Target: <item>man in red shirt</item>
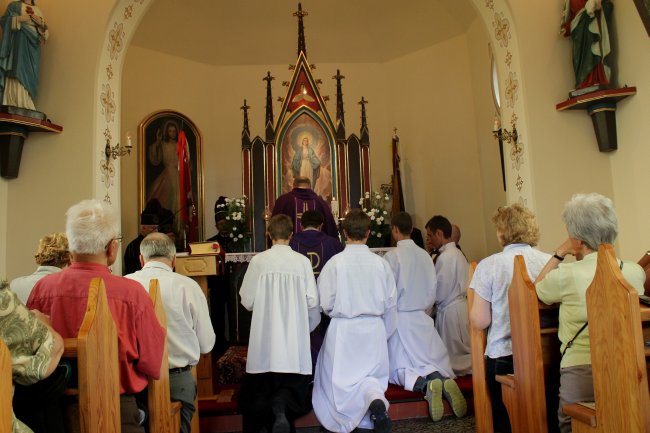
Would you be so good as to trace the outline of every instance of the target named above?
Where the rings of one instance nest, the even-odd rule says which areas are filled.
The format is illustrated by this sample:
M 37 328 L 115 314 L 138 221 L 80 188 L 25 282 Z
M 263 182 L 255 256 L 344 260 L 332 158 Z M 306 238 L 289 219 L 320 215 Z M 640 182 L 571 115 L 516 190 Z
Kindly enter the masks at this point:
M 134 394 L 141 392 L 147 385 L 148 377 L 159 378 L 166 331 L 159 325 L 149 296 L 142 286 L 135 281 L 112 275 L 109 266 L 115 262 L 118 253 L 120 236 L 118 219 L 113 211 L 98 200 L 85 200 L 67 209 L 66 230 L 73 263 L 63 271 L 40 280 L 33 290 L 28 300 L 28 306 L 50 316 L 53 328 L 65 338 L 76 338 L 85 313 L 89 284 L 94 277 L 101 277 L 105 285 L 108 302 L 118 333 L 122 433 L 144 433 L 143 420 L 137 407 Z

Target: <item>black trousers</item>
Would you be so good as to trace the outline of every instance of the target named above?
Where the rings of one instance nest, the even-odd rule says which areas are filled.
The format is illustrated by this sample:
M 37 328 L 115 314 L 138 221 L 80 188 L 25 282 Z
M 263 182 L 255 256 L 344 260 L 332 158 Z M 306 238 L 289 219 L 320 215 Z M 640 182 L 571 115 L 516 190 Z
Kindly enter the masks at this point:
M 64 391 L 66 387 L 66 369 L 58 366 L 49 377 L 32 385 L 27 386 L 16 384 L 13 400 L 13 407 L 16 418 L 23 422 L 36 433 L 65 433 L 64 402 Z
M 514 372 L 513 365 L 513 356 L 507 356 L 499 358 L 492 358 L 486 357 L 486 379 L 492 405 L 493 426 L 495 433 L 511 433 L 511 427 L 509 417 L 505 406 L 502 399 L 502 393 L 501 384 L 497 382 L 495 376 L 497 375 L 510 374 Z

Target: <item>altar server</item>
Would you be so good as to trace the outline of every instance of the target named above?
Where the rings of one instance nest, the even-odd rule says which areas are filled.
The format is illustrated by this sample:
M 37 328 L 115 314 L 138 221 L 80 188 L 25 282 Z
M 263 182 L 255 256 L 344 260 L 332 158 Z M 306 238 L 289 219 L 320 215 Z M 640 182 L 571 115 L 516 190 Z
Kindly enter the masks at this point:
M 253 311 L 246 368 L 246 374 L 243 379 L 239 403 L 243 418 L 243 433 L 251 433 L 263 430 L 274 433 L 289 433 L 292 421 L 311 410 L 309 391 L 312 369 L 309 334 L 320 322 L 318 294 L 310 260 L 293 250 L 288 246 L 293 230 L 291 219 L 282 213 L 271 218 L 267 230 L 273 244 L 270 249 L 253 257 L 246 272 L 240 292 L 242 306 Z
M 448 399 L 455 415 L 459 417 L 464 416 L 467 408 L 465 399 L 453 378 L 455 378 L 446 347 L 435 328 L 434 321 L 426 312 L 433 304 L 436 294 L 436 272 L 432 260 L 425 250 L 417 246 L 410 237 L 413 225 L 410 215 L 404 211 L 391 218 L 391 233 L 396 243 L 396 248 L 388 252 L 384 258 L 389 264 L 395 276 L 398 296 L 397 305 L 397 331 L 388 340 L 390 372 L 390 382 L 402 386 L 407 390 L 424 393 L 429 405 L 429 414 L 434 421 L 438 421 L 442 418 L 444 410 L 442 402 L 443 395 Z
M 471 373 L 471 358 L 469 334 L 469 322 L 466 292 L 468 279 L 469 265 L 463 253 L 452 239 L 452 226 L 448 219 L 443 216 L 435 215 L 426 225 L 428 242 L 439 252 L 434 261 L 437 277 L 437 290 L 435 303 L 437 308 L 436 321 L 436 328 L 447 348 L 455 375 L 465 375 Z
M 396 329 L 396 290 L 394 276 L 387 262 L 371 252 L 365 244 L 369 234 L 370 218 L 359 209 L 354 209 L 346 217 L 343 226 L 347 242 L 344 251 L 331 258 L 322 270 L 318 280 L 322 311 L 332 318 L 317 362 L 312 400 L 316 417 L 328 431 L 349 433 L 356 428 L 373 428 L 377 433 L 390 432 L 391 422 L 387 412 L 388 402 L 384 396 L 388 384 L 389 368 L 387 340 Z

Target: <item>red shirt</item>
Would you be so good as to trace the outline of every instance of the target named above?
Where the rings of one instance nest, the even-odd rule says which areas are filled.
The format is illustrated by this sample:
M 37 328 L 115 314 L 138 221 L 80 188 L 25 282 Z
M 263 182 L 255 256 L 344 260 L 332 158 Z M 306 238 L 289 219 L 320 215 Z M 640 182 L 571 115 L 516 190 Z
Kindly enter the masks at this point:
M 73 262 L 71 266 L 60 272 L 42 278 L 35 286 L 28 300 L 27 306 L 31 309 L 36 309 L 50 316 L 53 328 L 65 338 L 75 338 L 85 315 L 88 290 L 92 278 L 99 277 L 104 281 L 109 307 L 116 325 L 118 336 L 120 383 L 120 394 L 133 394 L 141 391 L 147 386 L 148 376 L 158 380 L 160 373 L 165 335 L 165 330 L 159 325 L 149 295 L 139 283 L 119 276 L 112 275 L 106 266 L 98 264 Z

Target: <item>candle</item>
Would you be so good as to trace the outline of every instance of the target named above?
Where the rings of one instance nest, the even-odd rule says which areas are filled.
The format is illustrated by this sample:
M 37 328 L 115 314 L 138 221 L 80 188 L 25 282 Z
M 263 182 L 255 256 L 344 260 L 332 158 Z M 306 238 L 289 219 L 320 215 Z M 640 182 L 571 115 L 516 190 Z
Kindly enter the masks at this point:
M 501 125 L 500 120 L 498 116 L 495 116 L 493 131 L 497 131 L 501 129 Z
M 131 140 L 130 133 L 127 132 L 127 143 L 126 147 L 128 148 L 132 148 L 132 144 Z

